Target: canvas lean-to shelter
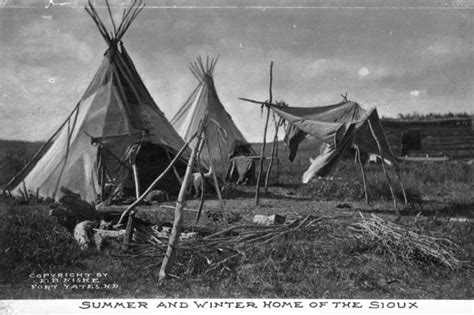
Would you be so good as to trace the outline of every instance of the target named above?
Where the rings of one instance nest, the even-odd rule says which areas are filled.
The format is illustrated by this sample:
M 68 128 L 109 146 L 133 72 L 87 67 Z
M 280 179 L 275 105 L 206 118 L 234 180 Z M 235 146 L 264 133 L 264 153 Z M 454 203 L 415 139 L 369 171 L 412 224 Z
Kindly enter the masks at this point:
M 323 144 L 320 149 L 319 155 L 313 162 L 303 177 L 303 182 L 307 183 L 315 176 L 324 176 L 328 175 L 340 159 L 343 152 L 355 145 L 363 152 L 381 155 L 388 161 L 396 164 L 396 159 L 385 136 L 376 108 L 366 112 L 359 104 L 349 101 L 344 101 L 338 104 L 316 107 L 283 107 L 276 105 L 270 105 L 271 110 L 290 123 L 285 138 L 290 150 L 289 160 L 293 160 L 296 156 L 299 144 L 309 135 L 321 140 Z M 382 151 L 380 152 L 375 136 Z
M 206 58 L 206 62 L 199 57 L 195 62 L 190 64 L 190 70 L 199 82 L 197 86 L 184 104 L 178 111 L 170 122 L 186 142 L 196 132 L 200 122 L 205 119 L 207 120 L 207 126 L 204 132 L 204 136 L 206 140 L 204 149 L 202 150 L 201 159 L 204 165 L 208 167 L 212 164 L 215 170 L 216 175 L 222 180 L 224 180 L 230 164 L 230 158 L 237 156 L 256 156 L 255 152 L 239 130 L 226 110 L 220 101 L 216 90 L 213 78 L 213 73 L 217 62 L 217 58 Z
M 264 105 L 288 122 L 285 139 L 290 151 L 289 159 L 293 161 L 297 153 L 299 144 L 309 135 L 322 141 L 322 145 L 318 148 L 320 152 L 315 152 L 316 158 L 311 160 L 311 164 L 302 177 L 303 183 L 307 183 L 316 176 L 326 177 L 336 166 L 345 152 L 351 148 L 356 148 L 356 156 L 362 171 L 366 201 L 368 201 L 365 172 L 360 157 L 361 152 L 378 155 L 383 159 L 382 167 L 387 178 L 398 216 L 399 215 L 391 179 L 384 165 L 389 164 L 394 165 L 398 181 L 401 187 L 406 205 L 407 201 L 397 161 L 392 151 L 375 108 L 367 112 L 359 104 L 347 100 L 345 95 L 343 102 L 328 106 L 306 107 L 291 107 L 281 106 L 267 102 L 261 102 L 241 98 L 243 100 Z
M 124 13 L 120 24 L 116 26 L 108 8 L 114 31 L 107 30 L 94 7 L 89 3 L 86 9 L 98 28 L 108 47 L 104 55 L 103 61 L 81 99 L 64 122 L 19 174 L 10 181 L 6 188 L 13 194 L 19 194 L 25 189 L 44 197 L 50 197 L 57 200 L 62 196 L 62 186 L 80 195 L 87 202 L 104 201 L 113 194 L 119 192 L 133 196 L 137 195 L 136 186 L 140 187 L 140 194 L 161 173 L 184 144 L 184 142 L 157 106 L 147 90 L 122 42 L 123 36 L 143 7 L 142 3 L 135 1 Z M 178 192 L 180 185 L 178 175 L 183 174 L 189 152 L 186 151 L 174 171 L 166 176 L 157 187 L 171 194 Z M 134 183 L 134 178 L 138 178 L 138 184 Z

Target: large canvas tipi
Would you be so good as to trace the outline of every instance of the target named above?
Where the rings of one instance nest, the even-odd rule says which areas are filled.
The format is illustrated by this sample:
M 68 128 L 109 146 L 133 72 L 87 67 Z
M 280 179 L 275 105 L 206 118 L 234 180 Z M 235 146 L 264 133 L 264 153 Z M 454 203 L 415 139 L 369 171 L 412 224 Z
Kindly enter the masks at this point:
M 220 179 L 224 180 L 229 167 L 231 157 L 242 155 L 255 155 L 255 153 L 233 121 L 231 117 L 227 112 L 218 97 L 213 78 L 213 72 L 218 59 L 208 58 L 205 61 L 200 58 L 190 65 L 190 69 L 199 82 L 197 86 L 184 104 L 170 122 L 184 140 L 189 140 L 196 132 L 201 121 L 206 120 L 207 126 L 204 133 L 206 143 L 201 154 L 202 163 L 208 167 L 212 165 L 216 174 Z
M 170 161 L 185 143 L 157 106 L 142 81 L 121 40 L 126 31 L 144 6 L 137 2 L 124 12 L 122 22 L 116 26 L 111 16 L 114 32 L 108 32 L 93 6 L 89 3 L 86 9 L 96 24 L 108 47 L 103 60 L 91 83 L 78 103 L 66 120 L 35 156 L 17 176 L 11 180 L 6 189 L 15 194 L 21 193 L 25 188 L 44 197 L 51 197 L 57 200 L 62 196 L 62 187 L 81 195 L 84 200 L 91 202 L 108 198 L 106 190 L 111 187 L 117 191 L 117 187 L 123 188 L 121 192 L 136 196 L 135 186 L 141 187 L 141 193 L 168 166 Z M 186 151 L 185 157 L 177 165 L 175 171 L 162 180 L 158 188 L 173 194 L 179 190 L 178 172 L 184 173 Z M 138 181 L 139 185 L 135 185 L 133 168 Z

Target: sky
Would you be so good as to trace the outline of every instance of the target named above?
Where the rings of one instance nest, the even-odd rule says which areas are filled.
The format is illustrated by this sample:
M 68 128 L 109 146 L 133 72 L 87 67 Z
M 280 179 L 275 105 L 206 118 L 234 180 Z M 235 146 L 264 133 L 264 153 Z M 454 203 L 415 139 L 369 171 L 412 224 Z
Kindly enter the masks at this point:
M 362 1 L 253 1 L 211 0 L 153 1 L 147 0 L 145 8 L 125 34 L 123 41 L 137 69 L 159 108 L 170 120 L 198 84 L 187 66 L 198 56 L 220 56 L 214 72 L 215 85 L 221 101 L 249 142 L 262 141 L 264 119 L 258 106 L 237 99 L 243 97 L 264 101 L 269 98 L 269 64 L 273 61 L 273 100 L 283 100 L 291 106 L 320 106 L 338 103 L 347 91 L 349 99 L 358 103 L 366 109 L 376 106 L 381 116 L 395 117 L 400 113 L 427 113 L 466 112 L 473 115 L 474 65 L 474 1 L 398 1 L 395 8 L 392 2 Z M 80 99 L 101 63 L 106 45 L 84 8 L 84 0 L 0 0 L 0 138 L 36 141 L 47 139 L 60 125 Z M 114 17 L 118 21 L 129 0 L 110 0 Z M 96 7 L 103 20 L 111 27 L 103 1 L 95 0 Z M 271 127 L 268 140 L 274 135 Z

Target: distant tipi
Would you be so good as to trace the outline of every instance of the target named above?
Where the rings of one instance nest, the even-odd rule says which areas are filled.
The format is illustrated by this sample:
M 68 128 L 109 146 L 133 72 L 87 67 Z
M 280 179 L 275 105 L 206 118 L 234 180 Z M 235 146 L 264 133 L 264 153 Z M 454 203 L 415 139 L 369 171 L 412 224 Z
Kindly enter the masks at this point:
M 142 81 L 134 65 L 122 43 L 122 38 L 133 21 L 143 8 L 141 1 L 136 2 L 124 11 L 121 23 L 117 26 L 110 15 L 114 32 L 108 32 L 95 9 L 90 2 L 85 8 L 94 21 L 108 46 L 102 62 L 91 83 L 78 103 L 66 120 L 21 172 L 10 181 L 6 188 L 13 194 L 20 194 L 25 188 L 44 197 L 59 199 L 63 193 L 60 187 L 64 187 L 80 195 L 85 200 L 91 202 L 110 198 L 108 190 L 117 192 L 117 188 L 121 188 L 121 192 L 136 196 L 135 186 L 140 186 L 142 193 L 148 186 L 168 165 L 170 161 L 185 143 L 157 106 Z M 178 173 L 183 173 L 189 151 L 176 167 L 157 187 L 171 193 L 179 191 Z M 137 171 L 139 185 L 134 184 L 133 168 Z
M 217 62 L 217 58 L 206 58 L 205 63 L 201 57 L 198 57 L 196 61 L 190 64 L 190 69 L 199 82 L 197 86 L 184 104 L 172 119 L 171 123 L 183 139 L 187 140 L 195 134 L 200 123 L 203 119 L 207 119 L 207 127 L 205 131 L 206 147 L 203 148 L 201 155 L 202 161 L 206 166 L 210 166 L 211 159 L 216 174 L 220 179 L 224 180 L 230 164 L 230 158 L 234 156 L 243 155 L 254 155 L 256 154 L 252 148 L 248 143 L 229 115 L 220 101 L 217 94 L 213 78 L 213 73 Z

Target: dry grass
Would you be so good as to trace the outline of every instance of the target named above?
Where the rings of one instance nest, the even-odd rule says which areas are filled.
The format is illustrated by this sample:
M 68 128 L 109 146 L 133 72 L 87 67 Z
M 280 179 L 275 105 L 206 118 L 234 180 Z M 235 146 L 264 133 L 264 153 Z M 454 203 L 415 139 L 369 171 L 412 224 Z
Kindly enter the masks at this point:
M 442 216 L 473 216 L 474 191 L 472 166 L 459 162 L 451 162 L 436 164 L 402 164 L 402 174 L 409 197 L 411 211 L 405 212 L 401 222 L 395 226 L 388 222 L 394 218 L 388 187 L 379 164 L 367 166 L 370 198 L 375 202 L 370 206 L 365 205 L 359 171 L 351 160 L 343 161 L 333 175 L 335 180 L 317 180 L 307 185 L 300 184 L 300 176 L 307 165 L 310 151 L 302 151 L 296 164 L 281 163 L 281 184 L 270 187 L 268 194 L 263 192 L 260 206 L 256 207 L 253 202 L 254 187 L 232 187 L 227 193 L 225 207 L 239 216 L 240 221 L 232 224 L 233 230 L 216 234 L 225 229 L 221 222 L 202 221 L 211 231 L 195 242 L 182 242 L 176 252 L 176 259 L 171 267 L 169 280 L 159 288 L 157 282 L 162 250 L 158 250 L 148 257 L 135 250 L 124 253 L 117 247 L 109 246 L 100 254 L 94 251 L 80 252 L 69 234 L 47 215 L 47 205 L 35 204 L 21 205 L 0 199 L 0 213 L 4 219 L 0 228 L 0 297 L 5 298 L 165 297 L 183 298 L 187 297 L 322 298 L 431 298 L 472 299 L 472 263 L 474 259 L 473 224 L 450 222 Z M 120 289 L 95 291 L 79 290 L 73 292 L 62 290 L 40 292 L 29 289 L 28 273 L 33 272 L 55 272 L 59 271 L 80 272 L 94 271 L 111 273 L 111 281 L 120 284 Z M 288 220 L 287 225 L 267 229 L 248 226 L 254 214 L 283 214 L 296 221 Z M 172 221 L 172 210 L 165 214 L 162 209 L 155 209 L 156 215 L 150 210 L 140 216 L 154 223 Z M 375 213 L 384 222 L 360 221 L 356 210 Z M 206 201 L 204 208 L 213 210 L 220 209 L 215 199 Z M 185 224 L 190 228 L 195 219 L 194 213 L 185 213 Z M 443 265 L 443 259 L 450 261 L 455 270 Z M 359 228 L 356 239 L 350 225 Z M 189 201 L 188 206 L 192 209 L 198 201 Z M 430 243 L 434 238 L 450 240 Z M 452 261 L 465 261 L 469 263 L 458 265 Z M 448 249 L 447 255 L 440 255 Z
M 381 255 L 387 256 L 392 261 L 400 261 L 412 266 L 419 265 L 426 267 L 433 267 L 442 266 L 454 270 L 462 267 L 464 262 L 460 261 L 456 256 L 460 247 L 448 239 L 424 235 L 388 221 L 386 221 L 372 214 L 370 217 L 366 218 L 362 216 L 361 220 L 353 224 L 350 228 L 354 233 L 354 237 L 365 246 L 373 248 L 373 250 Z

